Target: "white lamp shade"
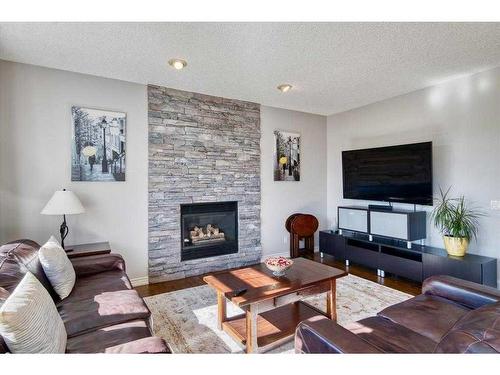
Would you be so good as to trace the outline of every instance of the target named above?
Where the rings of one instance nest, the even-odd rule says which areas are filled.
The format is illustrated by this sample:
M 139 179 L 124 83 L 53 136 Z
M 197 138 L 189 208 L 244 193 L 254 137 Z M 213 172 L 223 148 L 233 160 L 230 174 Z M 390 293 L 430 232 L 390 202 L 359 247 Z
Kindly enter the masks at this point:
M 41 212 L 41 214 L 48 215 L 62 215 L 79 214 L 85 212 L 85 210 L 77 196 L 71 191 L 64 190 L 62 191 L 56 191 L 52 197 L 48 202 Z

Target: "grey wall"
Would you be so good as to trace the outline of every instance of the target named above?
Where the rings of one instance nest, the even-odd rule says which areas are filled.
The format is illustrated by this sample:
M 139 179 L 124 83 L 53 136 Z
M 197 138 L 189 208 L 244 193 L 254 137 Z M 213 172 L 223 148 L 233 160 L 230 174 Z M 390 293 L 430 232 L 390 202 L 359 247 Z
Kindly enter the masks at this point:
M 326 217 L 326 201 L 327 197 L 326 184 L 327 177 L 326 128 L 326 118 L 322 116 L 270 107 L 261 106 L 261 175 L 262 197 L 262 240 L 263 256 L 279 253 L 284 255 L 289 254 L 289 235 L 284 226 L 286 218 L 291 214 L 297 212 L 310 213 L 316 216 L 320 223 L 320 229 L 328 228 Z M 274 130 L 280 129 L 294 131 L 301 133 L 301 182 L 274 181 L 273 170 Z M 316 248 L 318 245 L 318 235 L 316 235 Z
M 129 275 L 133 278 L 147 276 L 147 108 L 145 87 L 141 85 L 27 65 L 0 61 L 0 242 L 29 237 L 43 244 L 51 234 L 57 235 L 62 218 L 40 215 L 41 210 L 56 189 L 66 188 L 72 190 L 78 195 L 86 209 L 86 213 L 67 217 L 70 232 L 66 242 L 70 244 L 109 240 L 113 249 L 125 256 Z M 71 182 L 71 105 L 78 105 L 117 110 L 127 112 L 127 181 L 110 183 L 88 182 Z
M 341 204 L 365 204 L 369 202 L 342 200 L 341 150 L 372 147 L 427 141 L 433 141 L 433 163 L 434 193 L 438 193 L 439 186 L 446 188 L 453 185 L 453 194 L 458 195 L 462 194 L 486 211 L 489 216 L 481 219 L 478 242 L 471 244 L 470 252 L 496 257 L 500 257 L 500 211 L 490 210 L 490 200 L 500 200 L 500 68 L 462 78 L 346 112 L 328 117 L 328 219 L 330 228 L 336 226 L 336 207 Z M 443 247 L 440 234 L 428 222 L 428 237 L 426 243 Z M 417 208 L 431 210 L 427 206 Z

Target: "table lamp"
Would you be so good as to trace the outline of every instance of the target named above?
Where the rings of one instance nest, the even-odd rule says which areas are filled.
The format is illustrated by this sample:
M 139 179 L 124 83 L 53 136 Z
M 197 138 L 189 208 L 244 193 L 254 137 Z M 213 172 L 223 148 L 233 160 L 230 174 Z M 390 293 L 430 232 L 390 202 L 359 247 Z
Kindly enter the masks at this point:
M 77 196 L 72 192 L 65 189 L 61 191 L 56 191 L 40 213 L 46 215 L 63 215 L 63 221 L 60 227 L 61 245 L 64 249 L 64 240 L 69 232 L 69 229 L 66 224 L 66 215 L 77 214 L 85 212 L 85 210 Z

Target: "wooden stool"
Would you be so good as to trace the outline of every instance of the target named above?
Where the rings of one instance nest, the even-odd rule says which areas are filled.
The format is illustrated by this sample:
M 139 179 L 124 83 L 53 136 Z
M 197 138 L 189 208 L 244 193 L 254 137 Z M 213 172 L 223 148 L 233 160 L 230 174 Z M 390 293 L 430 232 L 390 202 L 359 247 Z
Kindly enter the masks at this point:
M 314 234 L 318 228 L 319 223 L 315 215 L 296 213 L 289 216 L 286 221 L 285 227 L 290 234 L 290 257 L 295 258 L 305 254 L 312 254 L 314 251 Z M 304 248 L 300 248 L 300 240 L 304 238 Z

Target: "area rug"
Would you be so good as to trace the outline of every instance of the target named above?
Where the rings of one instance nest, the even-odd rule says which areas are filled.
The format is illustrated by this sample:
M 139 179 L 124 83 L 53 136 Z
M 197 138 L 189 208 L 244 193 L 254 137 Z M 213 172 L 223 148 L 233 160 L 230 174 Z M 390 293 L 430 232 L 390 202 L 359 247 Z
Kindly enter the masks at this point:
M 163 338 L 169 345 L 174 353 L 244 353 L 243 349 L 227 334 L 217 329 L 217 310 L 216 293 L 208 285 L 196 287 L 162 294 L 144 298 L 152 313 L 153 327 L 154 334 Z M 413 297 L 401 292 L 352 275 L 337 280 L 337 309 L 338 323 L 342 325 L 371 316 L 384 308 Z M 324 293 L 304 299 L 310 304 L 326 312 L 326 295 Z M 293 353 L 293 342 L 291 341 L 274 349 L 268 353 Z M 227 312 L 229 316 L 240 314 L 241 310 L 229 303 Z

